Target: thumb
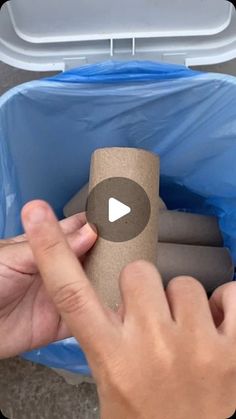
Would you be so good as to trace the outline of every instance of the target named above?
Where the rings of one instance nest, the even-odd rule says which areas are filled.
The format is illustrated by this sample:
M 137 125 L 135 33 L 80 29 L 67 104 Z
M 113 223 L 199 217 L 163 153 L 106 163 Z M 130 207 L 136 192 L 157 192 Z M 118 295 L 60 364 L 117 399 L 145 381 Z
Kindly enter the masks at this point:
M 38 268 L 36 264 L 35 259 L 26 237 L 22 236 L 19 236 L 15 238 L 10 240 L 6 240 L 4 245 L 1 248 L 1 262 L 14 271 L 20 272 L 31 275 L 38 273 Z M 69 244 L 74 253 L 78 258 L 84 256 L 90 249 L 94 244 L 96 240 L 97 236 L 95 232 L 91 229 L 89 225 L 84 223 L 84 225 L 79 228 L 75 231 L 68 233 L 67 238 Z M 67 220 L 69 221 L 68 225 L 64 223 L 65 220 L 59 223 L 61 227 L 65 234 L 65 226 L 68 230 L 71 224 L 72 227 L 79 218 L 77 220 L 75 219 Z M 24 237 L 24 241 L 20 239 Z
M 80 263 L 72 251 L 51 208 L 44 202 L 40 201 L 36 201 L 26 205 L 22 212 L 22 219 L 25 230 L 37 264 L 43 280 L 48 291 L 58 310 L 73 334 L 79 341 L 86 354 L 91 360 L 104 355 L 104 345 L 112 341 L 111 337 L 113 326 L 108 316 L 106 311 L 101 304 Z

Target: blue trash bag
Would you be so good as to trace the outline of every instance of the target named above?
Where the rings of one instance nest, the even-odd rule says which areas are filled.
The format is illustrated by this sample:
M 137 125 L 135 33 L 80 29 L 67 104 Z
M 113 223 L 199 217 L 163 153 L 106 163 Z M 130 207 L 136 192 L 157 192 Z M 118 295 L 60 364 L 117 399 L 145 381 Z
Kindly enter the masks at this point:
M 0 98 L 0 238 L 21 234 L 20 210 L 27 201 L 34 199 L 44 199 L 52 205 L 59 218 L 63 218 L 62 209 L 70 199 L 88 180 L 91 155 L 95 149 L 112 146 L 143 148 L 159 154 L 161 158 L 161 194 L 170 209 L 177 209 L 218 216 L 226 245 L 231 251 L 236 263 L 236 78 L 224 75 L 199 73 L 180 66 L 148 62 L 107 62 L 97 65 L 81 67 L 50 78 L 24 84 L 13 89 Z M 78 344 L 72 338 L 23 355 L 26 359 L 55 368 L 60 368 L 76 373 L 89 374 L 86 360 Z

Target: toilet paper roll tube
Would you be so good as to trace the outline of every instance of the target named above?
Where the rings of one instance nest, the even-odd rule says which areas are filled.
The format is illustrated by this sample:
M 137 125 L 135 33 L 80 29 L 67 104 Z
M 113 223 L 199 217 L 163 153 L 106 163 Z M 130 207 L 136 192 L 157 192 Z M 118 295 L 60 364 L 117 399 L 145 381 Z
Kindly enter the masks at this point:
M 79 213 L 81 213 L 86 211 L 86 206 L 88 195 L 89 188 L 89 184 L 86 184 L 68 203 L 64 208 L 63 211 L 64 214 L 67 218 Z
M 119 283 L 118 279 L 123 268 L 129 263 L 140 259 L 144 259 L 154 264 L 157 264 L 158 245 L 158 215 L 159 175 L 160 171 L 159 158 L 155 155 L 144 150 L 121 148 L 110 148 L 98 150 L 93 154 L 91 165 L 89 191 L 104 180 L 116 177 L 124 177 L 134 181 L 144 189 L 150 201 L 151 209 L 151 215 L 148 223 L 144 230 L 137 237 L 125 242 L 114 242 L 105 240 L 100 236 L 95 245 L 89 253 L 85 260 L 84 267 L 87 274 L 96 290 L 105 304 L 112 308 L 116 308 L 120 301 Z
M 195 278 L 202 283 L 206 291 L 210 293 L 218 287 L 233 280 L 234 276 L 234 267 L 232 259 L 228 250 L 224 248 L 217 248 L 179 245 L 159 243 L 158 250 L 157 266 L 162 278 L 165 288 L 170 280 L 179 276 L 186 276 Z M 96 277 L 93 283 L 107 305 L 113 308 L 120 304 L 120 297 L 118 285 L 119 267 L 124 264 L 115 262 L 115 272 L 110 264 L 108 267 L 108 272 L 105 272 L 107 268 L 103 265 L 103 261 L 94 259 L 94 270 L 97 263 L 98 272 L 106 276 L 106 280 L 100 279 Z
M 191 246 L 159 243 L 158 250 L 157 266 L 163 281 L 165 287 L 170 280 L 179 276 L 186 276 L 195 278 L 202 283 L 207 292 L 211 292 L 220 286 L 233 280 L 234 276 L 234 267 L 232 259 L 228 250 L 224 248 L 218 248 Z M 94 259 L 94 270 L 97 265 L 97 271 L 106 277 L 99 278 L 97 274 L 92 282 L 106 304 L 112 308 L 116 308 L 120 303 L 120 296 L 118 284 L 119 272 L 119 266 L 123 265 L 121 261 L 115 262 L 115 267 L 112 267 L 110 263 L 107 271 L 101 260 Z M 87 273 L 91 276 L 91 271 Z
M 220 286 L 233 280 L 234 276 L 234 267 L 232 259 L 228 250 L 224 248 L 217 248 L 167 244 L 161 243 L 158 246 L 158 252 L 157 265 L 165 287 L 166 287 L 170 280 L 179 276 L 186 276 L 195 278 L 202 283 L 206 291 L 210 293 Z M 95 287 L 100 294 L 107 305 L 113 308 L 120 304 L 120 297 L 118 285 L 119 269 L 116 264 L 116 275 L 114 275 L 113 269 L 109 266 L 109 273 L 106 278 L 106 281 L 101 280 L 97 277 L 94 284 Z M 97 270 L 106 275 L 106 271 L 101 261 L 98 261 Z
M 159 241 L 164 243 L 183 244 L 187 244 L 201 246 L 223 247 L 223 238 L 219 226 L 218 219 L 215 217 L 193 214 L 177 211 L 161 211 L 159 217 Z
M 88 196 L 89 184 L 86 184 L 69 202 L 64 208 L 63 212 L 64 212 L 65 217 L 69 217 L 78 213 L 87 211 L 86 210 L 86 204 Z M 163 200 L 159 197 L 158 203 L 159 209 L 160 210 L 166 210 L 167 208 Z
M 165 287 L 169 281 L 175 277 L 184 275 L 193 277 L 200 281 L 209 293 L 221 285 L 232 281 L 234 277 L 234 265 L 229 250 L 225 248 L 206 247 L 182 245 L 159 243 L 158 248 L 157 266 L 163 280 Z
M 187 213 L 178 211 L 163 211 L 166 207 L 163 201 L 159 197 L 159 209 L 161 210 L 159 216 L 159 242 L 179 244 L 189 244 L 203 246 L 213 246 L 220 247 L 223 245 L 223 241 L 217 218 L 213 217 Z M 66 206 L 64 209 L 64 215 L 68 217 L 86 210 L 86 203 L 88 195 L 88 183 L 81 190 Z

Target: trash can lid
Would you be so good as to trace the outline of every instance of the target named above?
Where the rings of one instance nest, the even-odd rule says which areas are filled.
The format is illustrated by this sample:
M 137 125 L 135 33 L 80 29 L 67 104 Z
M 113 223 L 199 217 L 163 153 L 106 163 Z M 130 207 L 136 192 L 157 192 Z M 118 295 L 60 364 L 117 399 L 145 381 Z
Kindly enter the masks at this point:
M 197 64 L 201 64 L 201 53 L 212 47 L 215 50 L 232 39 L 232 23 L 235 23 L 235 9 L 229 1 L 223 0 L 206 0 L 202 1 L 190 0 L 101 0 L 39 0 L 12 0 L 4 4 L 0 12 L 0 59 L 18 67 L 36 70 L 62 69 L 69 66 L 101 61 L 108 58 L 121 59 L 151 59 L 190 64 L 191 56 Z M 216 54 L 215 59 L 208 51 L 209 61 L 220 60 Z
M 165 37 L 207 35 L 219 33 L 229 25 L 231 19 L 232 9 L 230 2 L 219 0 L 206 0 L 202 1 L 190 0 L 109 0 L 42 0 L 38 1 L 32 0 L 11 0 L 8 6 L 10 11 L 10 17 L 16 32 L 21 38 L 29 42 L 43 43 L 54 42 L 85 41 L 114 38 L 119 39 L 138 37 Z

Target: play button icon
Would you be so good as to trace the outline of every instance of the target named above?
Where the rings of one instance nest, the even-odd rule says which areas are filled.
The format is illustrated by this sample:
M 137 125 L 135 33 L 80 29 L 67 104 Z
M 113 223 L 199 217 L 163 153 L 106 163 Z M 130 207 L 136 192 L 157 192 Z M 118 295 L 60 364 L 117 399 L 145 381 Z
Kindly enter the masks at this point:
M 87 218 L 88 222 L 95 225 L 98 231 L 100 237 L 108 241 L 117 242 L 124 242 L 132 239 L 139 235 L 146 227 L 150 219 L 151 207 L 149 199 L 144 189 L 138 184 L 131 179 L 118 177 L 109 178 L 101 182 L 93 189 L 89 195 L 87 203 Z
M 109 220 L 111 223 L 115 222 L 120 219 L 127 215 L 131 212 L 131 208 L 114 198 L 110 198 L 109 201 Z

